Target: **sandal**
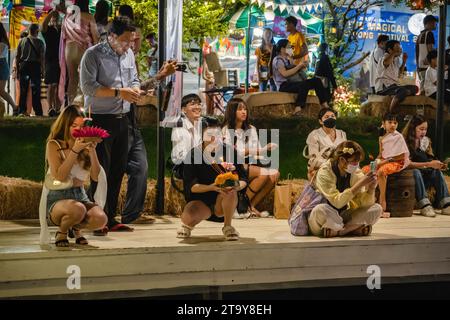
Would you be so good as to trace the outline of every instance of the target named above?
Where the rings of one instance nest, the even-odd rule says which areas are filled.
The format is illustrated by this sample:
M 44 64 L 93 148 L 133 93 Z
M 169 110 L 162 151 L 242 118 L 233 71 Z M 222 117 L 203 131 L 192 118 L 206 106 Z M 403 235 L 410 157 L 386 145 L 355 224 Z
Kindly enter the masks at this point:
M 96 236 L 105 236 L 107 235 L 109 230 L 108 227 L 104 227 L 103 229 L 95 230 L 93 231 L 93 235 Z
M 55 235 L 55 245 L 57 247 L 69 247 L 69 242 L 66 238 L 58 240 L 56 240 L 56 239 L 58 236 L 58 234 L 67 235 L 67 232 L 63 232 L 57 231 Z
M 323 238 L 327 238 L 338 237 L 340 236 L 340 232 L 338 230 L 337 232 L 329 228 L 323 228 Z M 335 235 L 332 234 L 335 233 Z
M 371 225 L 367 225 L 365 226 L 361 226 L 361 227 L 357 229 L 352 232 L 351 231 L 351 235 L 356 236 L 369 236 L 371 234 L 372 230 L 372 226 Z
M 110 228 L 110 231 L 113 232 L 130 232 L 134 231 L 134 228 L 132 228 L 124 224 L 118 223 Z
M 232 241 L 239 240 L 239 234 L 234 227 L 230 226 L 224 226 L 222 229 L 222 231 L 227 241 Z
M 75 243 L 81 245 L 88 245 L 89 243 L 87 239 L 84 236 L 80 235 L 78 236 L 76 235 L 80 233 L 80 230 L 74 227 L 70 228 L 68 233 L 70 238 L 76 238 Z
M 193 227 L 188 226 L 182 223 L 180 229 L 177 230 L 177 238 L 189 238 L 191 236 L 191 232 L 193 229 Z

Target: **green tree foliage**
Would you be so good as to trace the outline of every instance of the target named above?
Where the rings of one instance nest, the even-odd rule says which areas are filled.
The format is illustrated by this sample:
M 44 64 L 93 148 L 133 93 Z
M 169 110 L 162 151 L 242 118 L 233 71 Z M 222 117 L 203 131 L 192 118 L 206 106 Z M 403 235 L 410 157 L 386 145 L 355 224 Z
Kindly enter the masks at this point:
M 227 23 L 223 22 L 224 17 L 237 11 L 239 7 L 249 3 L 249 0 L 183 0 L 183 43 L 186 45 L 185 50 L 191 47 L 201 47 L 204 37 L 213 37 L 226 34 L 228 28 Z M 133 9 L 136 23 L 141 29 L 144 39 L 146 34 L 153 32 L 158 34 L 158 0 L 120 0 L 120 4 L 129 4 Z M 146 68 L 145 54 L 149 48 L 147 43 L 143 40 L 142 45 L 142 49 L 138 57 L 138 61 L 142 70 L 141 75 L 145 74 Z

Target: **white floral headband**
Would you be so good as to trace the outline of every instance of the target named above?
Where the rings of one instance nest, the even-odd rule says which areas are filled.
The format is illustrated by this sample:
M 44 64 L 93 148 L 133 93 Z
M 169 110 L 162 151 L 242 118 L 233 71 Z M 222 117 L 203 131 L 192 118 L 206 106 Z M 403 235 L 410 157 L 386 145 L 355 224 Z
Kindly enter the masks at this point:
M 348 154 L 353 155 L 354 151 L 354 150 L 355 149 L 351 148 L 344 147 L 342 151 L 343 154 Z

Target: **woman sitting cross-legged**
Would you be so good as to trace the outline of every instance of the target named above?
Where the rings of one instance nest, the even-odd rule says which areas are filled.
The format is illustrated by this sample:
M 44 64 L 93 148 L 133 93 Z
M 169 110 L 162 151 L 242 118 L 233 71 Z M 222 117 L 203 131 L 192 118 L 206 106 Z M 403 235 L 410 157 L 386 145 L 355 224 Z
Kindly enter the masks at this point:
M 241 160 L 239 160 L 236 151 L 230 146 L 222 145 L 222 136 L 218 120 L 211 118 L 202 118 L 202 127 L 203 141 L 202 145 L 195 147 L 190 151 L 184 161 L 183 172 L 184 195 L 187 203 L 181 216 L 181 227 L 177 232 L 177 238 L 186 238 L 190 237 L 192 229 L 203 220 L 213 220 L 217 221 L 217 217 L 224 217 L 224 226 L 222 230 L 226 240 L 239 240 L 239 234 L 231 224 L 233 216 L 238 204 L 238 192 L 247 186 L 247 176 Z M 225 184 L 224 181 L 220 182 L 223 176 L 217 177 L 226 172 L 235 179 L 234 184 Z M 226 158 L 226 163 L 221 160 Z
M 273 50 L 270 66 L 272 75 L 277 87 L 280 92 L 297 93 L 296 107 L 293 115 L 299 115 L 302 108 L 306 107 L 306 103 L 309 90 L 315 90 L 316 93 L 322 107 L 329 107 L 327 102 L 329 98 L 327 92 L 319 78 L 315 77 L 310 79 L 306 79 L 306 75 L 303 70 L 307 67 L 307 62 L 302 62 L 295 66 L 292 56 L 292 49 L 287 39 L 280 39 L 277 43 Z
M 234 98 L 228 102 L 222 131 L 225 143 L 233 146 L 237 151 L 239 156 L 246 159 L 245 169 L 247 170 L 249 183 L 246 193 L 250 201 L 250 214 L 257 217 L 269 217 L 268 211 L 259 212 L 256 207 L 270 192 L 276 184 L 279 178 L 279 171 L 276 169 L 264 167 L 258 164 L 257 158 L 278 146 L 272 142 L 261 148 L 256 128 L 249 123 L 248 110 L 246 103 L 242 99 Z M 238 218 L 246 215 L 241 214 Z
M 45 186 L 42 194 L 40 210 L 41 222 L 41 228 L 48 228 L 47 223 L 59 226 L 55 238 L 55 246 L 60 247 L 66 247 L 70 244 L 67 239 L 68 232 L 72 231 L 77 244 L 87 245 L 88 241 L 82 236 L 81 229 L 97 230 L 104 227 L 107 221 L 106 214 L 99 205 L 90 201 L 84 188 L 84 183 L 90 178 L 98 182 L 100 175 L 103 180 L 107 180 L 97 158 L 95 142 L 85 142 L 83 138 L 73 138 L 74 130 L 83 127 L 85 118 L 77 106 L 71 105 L 64 109 L 53 124 L 47 141 L 46 152 L 46 158 L 49 168 L 49 172 L 55 181 L 68 187 L 60 190 L 48 190 Z M 103 199 L 106 194 L 104 181 L 100 182 L 96 193 L 102 193 Z M 43 233 L 43 229 L 41 229 L 41 243 Z M 47 222 L 44 220 L 47 215 Z
M 317 191 L 323 195 L 327 202 L 318 205 L 311 211 L 308 220 L 309 229 L 313 235 L 327 237 L 345 236 L 347 235 L 366 236 L 370 235 L 373 226 L 378 220 L 383 211 L 381 206 L 375 203 L 375 189 L 377 185 L 376 177 L 372 172 L 365 176 L 359 168 L 359 162 L 363 160 L 364 156 L 364 152 L 361 146 L 357 143 L 353 141 L 346 141 L 338 145 L 329 160 L 320 167 L 315 178 L 312 182 Z

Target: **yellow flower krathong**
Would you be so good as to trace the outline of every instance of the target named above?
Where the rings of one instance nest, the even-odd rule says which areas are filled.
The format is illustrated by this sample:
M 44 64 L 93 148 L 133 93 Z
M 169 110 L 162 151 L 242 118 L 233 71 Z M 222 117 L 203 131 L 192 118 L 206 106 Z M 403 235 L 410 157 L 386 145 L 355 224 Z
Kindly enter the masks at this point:
M 218 186 L 225 187 L 231 187 L 236 185 L 236 183 L 239 179 L 238 175 L 231 172 L 228 172 L 220 174 L 216 177 L 214 184 Z

